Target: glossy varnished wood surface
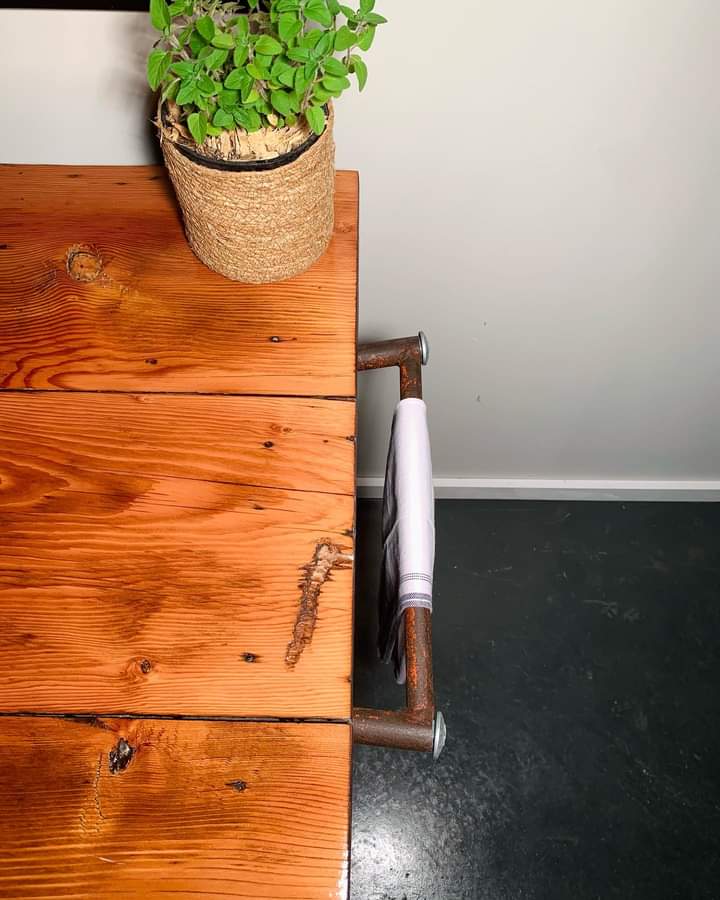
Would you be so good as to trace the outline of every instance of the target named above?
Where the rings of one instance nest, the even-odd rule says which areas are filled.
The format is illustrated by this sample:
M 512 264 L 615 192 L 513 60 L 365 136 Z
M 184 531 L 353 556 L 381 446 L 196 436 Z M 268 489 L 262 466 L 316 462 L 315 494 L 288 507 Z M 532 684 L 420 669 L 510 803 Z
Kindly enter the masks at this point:
M 219 392 L 351 397 L 355 395 L 355 319 L 357 272 L 357 173 L 337 173 L 335 232 L 328 251 L 308 272 L 280 284 L 257 286 L 237 284 L 211 272 L 193 255 L 185 239 L 175 200 L 162 167 L 7 166 L 0 166 L 0 387 L 21 389 Z
M 0 797 L 0 897 L 157 897 L 330 898 L 346 896 L 349 806 L 351 640 L 354 515 L 357 234 L 357 180 L 354 173 L 338 173 L 335 234 L 328 252 L 309 272 L 285 283 L 262 286 L 239 285 L 213 274 L 191 255 L 163 169 L 148 167 L 36 167 L 0 166 Z
M 303 578 L 319 544 L 327 540 L 350 556 L 353 542 L 353 403 L 265 398 L 0 393 L 0 532 L 0 608 L 3 624 L 1 635 L 0 709 L 34 711 L 349 718 L 350 686 L 352 573 L 348 563 L 323 572 L 307 645 L 291 666 L 285 657 L 304 604 Z
M 0 459 L 2 484 L 0 503 L 4 506 L 27 503 L 28 497 L 48 488 L 48 479 L 59 488 L 91 491 L 94 475 L 145 478 L 157 476 L 222 484 L 259 486 L 354 495 L 354 457 L 355 403 L 309 398 L 84 393 L 74 392 L 0 392 Z
M 294 900 L 346 897 L 348 858 L 350 729 L 348 725 L 245 723 L 119 719 L 78 721 L 11 717 L 0 720 L 0 794 L 4 800 L 0 823 L 0 896 L 11 898 L 270 898 Z

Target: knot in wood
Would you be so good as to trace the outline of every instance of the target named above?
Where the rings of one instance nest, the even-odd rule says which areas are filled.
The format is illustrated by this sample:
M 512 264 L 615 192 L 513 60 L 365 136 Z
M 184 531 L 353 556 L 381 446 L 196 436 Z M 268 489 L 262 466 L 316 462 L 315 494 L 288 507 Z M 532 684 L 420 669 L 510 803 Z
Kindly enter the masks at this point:
M 108 757 L 109 759 L 109 769 L 111 774 L 117 774 L 125 770 L 133 758 L 135 751 L 124 738 L 121 738 L 113 749 L 109 751 Z
M 75 280 L 81 282 L 91 282 L 96 280 L 102 272 L 102 261 L 98 252 L 93 248 L 86 246 L 74 246 L 69 249 L 67 255 L 66 262 L 68 274 Z

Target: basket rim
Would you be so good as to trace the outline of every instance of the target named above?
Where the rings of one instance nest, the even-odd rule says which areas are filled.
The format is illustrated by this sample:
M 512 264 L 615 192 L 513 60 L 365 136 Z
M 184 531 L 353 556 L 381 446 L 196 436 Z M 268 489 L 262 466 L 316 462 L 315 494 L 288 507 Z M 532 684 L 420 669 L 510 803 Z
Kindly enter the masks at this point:
M 208 157 L 189 146 L 172 140 L 172 145 L 184 156 L 196 164 L 215 170 L 233 172 L 269 171 L 289 164 L 295 161 L 308 150 L 327 133 L 328 123 L 320 136 L 313 132 L 302 144 L 290 151 L 277 157 L 264 160 L 220 160 Z M 165 104 L 161 103 L 159 109 L 161 130 L 165 130 L 167 126 Z M 329 113 L 327 105 L 324 110 Z

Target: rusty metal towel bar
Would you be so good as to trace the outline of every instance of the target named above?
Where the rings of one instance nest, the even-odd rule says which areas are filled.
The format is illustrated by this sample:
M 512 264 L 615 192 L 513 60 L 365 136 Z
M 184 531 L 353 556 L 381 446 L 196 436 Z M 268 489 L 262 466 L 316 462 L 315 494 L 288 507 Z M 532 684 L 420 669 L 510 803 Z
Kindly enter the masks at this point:
M 352 716 L 353 740 L 357 743 L 429 752 L 437 758 L 444 747 L 446 732 L 443 714 L 435 709 L 433 681 L 431 612 L 423 608 L 408 608 L 405 613 L 406 689 L 406 707 L 400 710 L 379 710 L 354 707 Z M 422 366 L 426 364 L 429 353 L 427 339 L 421 331 L 417 336 L 364 344 L 358 348 L 357 371 L 398 366 L 400 375 L 400 398 L 422 398 Z

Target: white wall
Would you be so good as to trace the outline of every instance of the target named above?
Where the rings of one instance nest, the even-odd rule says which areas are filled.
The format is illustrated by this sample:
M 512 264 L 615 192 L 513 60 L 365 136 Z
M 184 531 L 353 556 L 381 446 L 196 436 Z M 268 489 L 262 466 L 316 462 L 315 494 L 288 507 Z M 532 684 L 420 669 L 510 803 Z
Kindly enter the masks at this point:
M 450 9 L 429 0 L 377 0 L 390 19 L 369 55 L 370 79 L 365 94 L 343 97 L 337 115 L 338 166 L 361 170 L 361 338 L 402 335 L 423 328 L 431 339 L 432 361 L 426 372 L 426 391 L 432 418 L 435 472 L 442 479 L 472 479 L 468 484 L 555 484 L 555 479 L 652 482 L 657 487 L 720 488 L 720 431 L 716 409 L 720 369 L 720 117 L 717 66 L 720 3 L 710 0 L 457 0 Z M 153 159 L 143 66 L 150 35 L 143 13 L 0 11 L 3 38 L 0 160 L 10 162 L 139 163 Z M 362 417 L 361 474 L 380 476 L 396 383 L 390 372 L 367 375 Z

